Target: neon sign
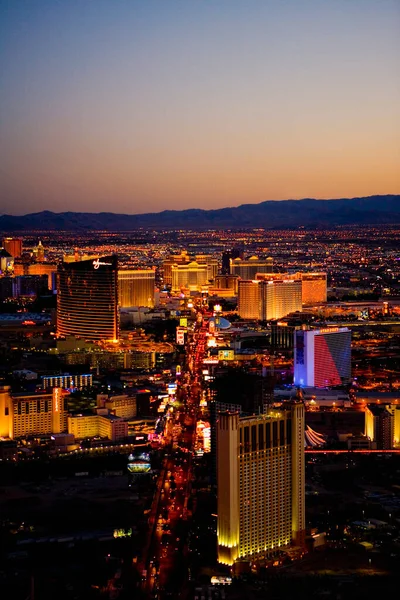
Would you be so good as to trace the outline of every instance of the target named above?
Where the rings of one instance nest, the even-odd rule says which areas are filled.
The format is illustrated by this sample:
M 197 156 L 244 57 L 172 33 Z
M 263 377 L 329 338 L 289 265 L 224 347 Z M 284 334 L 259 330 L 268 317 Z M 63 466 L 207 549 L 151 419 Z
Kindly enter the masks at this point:
M 98 259 L 93 260 L 93 263 L 92 263 L 95 270 L 99 269 L 100 266 L 112 266 L 112 263 L 107 262 L 103 262 Z
M 126 530 L 124 529 L 115 529 L 113 533 L 113 537 L 116 538 L 132 537 L 132 528 L 131 528 Z
M 59 399 L 60 401 L 61 392 L 60 388 L 54 388 L 54 412 L 59 412 L 60 408 L 60 404 Z

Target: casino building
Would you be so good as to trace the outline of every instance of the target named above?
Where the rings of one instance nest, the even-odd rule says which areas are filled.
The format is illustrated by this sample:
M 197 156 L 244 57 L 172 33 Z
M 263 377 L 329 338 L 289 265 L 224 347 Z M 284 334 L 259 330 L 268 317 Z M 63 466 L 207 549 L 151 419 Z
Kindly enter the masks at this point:
M 271 409 L 265 414 L 255 416 L 241 417 L 238 412 L 222 412 L 218 414 L 217 433 L 217 487 L 218 507 L 217 512 L 218 562 L 231 566 L 237 561 L 257 560 L 294 545 L 301 547 L 304 543 L 305 517 L 304 417 L 304 403 L 294 402 L 279 410 Z
M 327 387 L 340 385 L 348 383 L 351 377 L 351 331 L 347 328 L 333 327 L 329 328 L 310 330 L 297 330 L 294 334 L 294 384 L 303 387 Z
M 155 300 L 155 273 L 154 269 L 145 269 L 141 270 L 120 270 L 118 274 L 119 294 L 119 303 L 121 308 L 136 307 L 145 307 L 154 308 Z
M 7 385 L 0 388 L 0 438 L 12 439 L 32 435 L 58 434 L 67 431 L 67 394 L 60 388 L 53 388 L 51 393 L 41 391 L 32 393 L 25 392 L 21 393 L 12 393 Z
M 110 340 L 118 339 L 119 328 L 118 305 L 118 264 L 116 255 L 102 257 L 96 256 L 88 259 L 71 262 L 63 262 L 59 267 L 57 273 L 57 336 L 63 336 L 73 335 L 89 341 Z

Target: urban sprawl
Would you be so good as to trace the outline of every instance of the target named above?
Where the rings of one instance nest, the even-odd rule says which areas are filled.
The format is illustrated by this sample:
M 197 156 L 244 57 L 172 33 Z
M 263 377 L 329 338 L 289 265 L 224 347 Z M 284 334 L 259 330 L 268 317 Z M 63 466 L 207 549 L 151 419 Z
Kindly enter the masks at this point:
M 369 598 L 383 590 L 396 594 L 400 559 L 400 234 L 396 226 L 325 229 L 201 231 L 59 232 L 35 231 L 3 238 L 0 253 L 0 489 L 1 585 L 6 598 L 70 599 L 179 598 L 201 600 L 221 598 Z

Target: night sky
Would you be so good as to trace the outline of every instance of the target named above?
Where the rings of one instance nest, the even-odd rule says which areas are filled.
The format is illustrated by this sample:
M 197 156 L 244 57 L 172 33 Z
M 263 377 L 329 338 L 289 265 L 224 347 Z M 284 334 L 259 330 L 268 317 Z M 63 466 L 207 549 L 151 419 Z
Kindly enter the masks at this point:
M 0 4 L 0 138 L 1 213 L 21 214 L 47 209 L 138 213 L 189 207 L 214 208 L 273 199 L 310 197 L 331 198 L 400 192 L 400 1 L 391 0 L 2 0 Z

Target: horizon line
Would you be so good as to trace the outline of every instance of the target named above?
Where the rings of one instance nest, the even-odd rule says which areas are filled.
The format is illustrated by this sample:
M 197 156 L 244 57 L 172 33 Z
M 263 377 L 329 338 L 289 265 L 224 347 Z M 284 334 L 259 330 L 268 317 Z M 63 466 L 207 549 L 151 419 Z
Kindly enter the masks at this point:
M 274 199 L 263 200 L 259 202 L 246 202 L 236 205 L 223 206 L 216 208 L 205 209 L 199 207 L 175 209 L 171 209 L 167 208 L 159 211 L 138 213 L 115 212 L 109 211 L 99 211 L 101 212 L 69 210 L 59 212 L 55 212 L 49 209 L 44 209 L 33 212 L 21 214 L 0 213 L 0 217 L 22 217 L 44 213 L 49 213 L 55 215 L 59 215 L 71 213 L 78 214 L 92 214 L 94 215 L 107 214 L 131 216 L 156 215 L 168 212 L 182 212 L 195 211 L 210 212 L 227 209 L 235 209 L 244 206 L 254 206 L 270 202 L 272 203 L 285 202 L 317 201 L 325 201 L 330 202 L 345 200 L 365 199 L 375 197 L 381 197 L 400 196 L 400 193 L 388 193 L 386 194 L 373 194 L 366 196 L 359 196 L 335 198 L 324 198 L 306 197 L 296 198 Z

